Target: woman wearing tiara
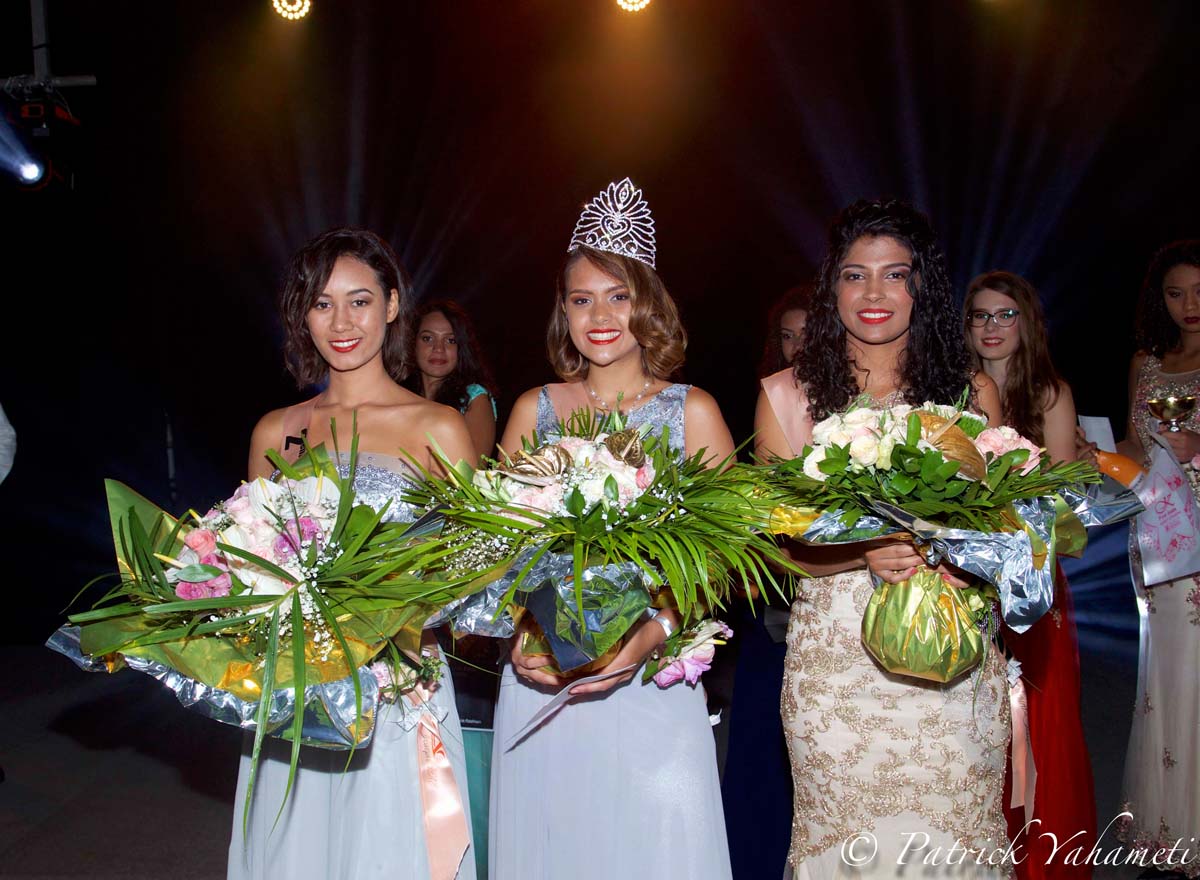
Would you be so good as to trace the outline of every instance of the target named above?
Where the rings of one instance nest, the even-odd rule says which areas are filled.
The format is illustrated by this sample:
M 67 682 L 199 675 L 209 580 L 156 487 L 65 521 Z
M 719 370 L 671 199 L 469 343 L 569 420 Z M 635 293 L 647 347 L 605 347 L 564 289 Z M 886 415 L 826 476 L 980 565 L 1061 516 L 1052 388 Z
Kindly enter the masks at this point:
M 1066 860 L 1069 851 L 1081 845 L 1086 853 L 1096 840 L 1096 818 L 1092 775 L 1080 714 L 1080 675 L 1077 635 L 1069 586 L 1060 566 L 1056 572 L 1054 606 L 1023 634 L 1003 626 L 1001 636 L 1008 651 L 1020 662 L 1028 721 L 1029 748 L 1037 774 L 1020 767 L 1011 768 L 1006 783 L 1036 780 L 1032 809 L 1006 806 L 1009 832 L 1025 857 L 1014 866 L 1019 880 L 1047 877 L 1091 877 L 1091 866 Z M 1059 375 L 1050 357 L 1043 311 L 1037 291 L 1029 281 L 1009 271 L 991 271 L 970 281 L 963 307 L 965 337 L 977 365 L 997 384 L 1003 404 L 1003 422 L 1044 448 L 1053 462 L 1076 458 L 1076 412 L 1070 387 Z M 1071 846 L 1055 851 L 1057 843 L 1071 839 Z
M 664 689 L 641 681 L 642 662 L 679 624 L 676 613 L 665 610 L 635 626 L 606 670 L 631 669 L 621 675 L 573 688 L 570 703 L 510 749 L 507 741 L 568 682 L 542 670 L 548 658 L 522 655 L 518 632 L 502 679 L 495 723 L 489 864 L 491 880 L 606 880 L 621 877 L 652 877 L 658 880 L 724 880 L 731 877 L 714 745 L 703 689 L 681 684 Z M 668 431 L 672 450 L 691 456 L 701 451 L 713 466 L 733 453 L 733 441 L 713 397 L 696 388 L 668 381 L 682 363 L 686 339 L 673 301 L 655 271 L 654 222 L 639 190 L 627 179 L 609 186 L 582 212 L 559 279 L 547 335 L 550 361 L 563 382 L 529 390 L 516 402 L 501 446 L 519 450 L 522 438 L 552 430 L 577 409 L 626 413 L 629 425 Z
M 371 743 L 354 754 L 347 767 L 347 752 L 303 747 L 293 787 L 285 803 L 291 745 L 270 739 L 259 766 L 244 833 L 242 820 L 250 766 L 248 752 L 241 758 L 228 869 L 228 878 L 407 878 L 447 880 L 476 878 L 465 808 L 467 790 L 462 745 L 451 680 L 443 667 L 441 679 L 429 693 L 413 694 L 381 709 Z M 293 258 L 281 297 L 287 366 L 301 387 L 328 382 L 326 389 L 305 403 L 268 413 L 258 423 L 251 440 L 249 478 L 270 477 L 273 468 L 263 453 L 274 447 L 294 461 L 308 443 L 340 450 L 339 467 L 345 475 L 355 419 L 360 448 L 355 481 L 356 500 L 378 508 L 387 504 L 387 519 L 401 522 L 415 519 L 415 511 L 396 498 L 414 476 L 405 455 L 430 468 L 438 467 L 429 447 L 435 441 L 452 461 L 476 459 L 463 417 L 451 408 L 427 401 L 397 384 L 405 369 L 405 335 L 410 288 L 406 274 L 388 245 L 369 231 L 337 228 L 312 240 Z M 441 800 L 427 804 L 421 781 L 428 771 L 443 784 Z M 438 738 L 447 757 L 436 761 Z M 428 637 L 426 651 L 436 650 Z
M 980 670 L 946 685 L 887 673 L 868 654 L 861 641 L 861 617 L 874 588 L 870 575 L 900 583 L 924 561 L 910 542 L 886 541 L 820 548 L 793 545 L 793 557 L 813 577 L 800 581 L 789 627 L 781 708 L 792 764 L 794 814 L 789 863 L 798 877 L 967 875 L 986 872 L 989 853 L 998 861 L 1007 843 L 1001 793 L 1010 728 L 1005 663 L 997 651 L 989 651 Z M 973 376 L 939 247 L 926 217 L 902 202 L 853 203 L 834 221 L 796 364 L 763 380 L 756 416 L 758 454 L 790 459 L 803 451 L 815 423 L 866 395 L 882 406 L 930 401 L 950 405 L 970 387 L 975 407 L 997 424 L 1001 409 L 995 386 L 985 375 Z M 957 843 L 959 861 L 946 866 L 946 852 Z M 934 869 L 921 861 L 940 852 L 943 861 Z M 954 586 L 961 572 L 943 568 L 943 575 Z M 963 860 L 962 847 L 974 851 Z

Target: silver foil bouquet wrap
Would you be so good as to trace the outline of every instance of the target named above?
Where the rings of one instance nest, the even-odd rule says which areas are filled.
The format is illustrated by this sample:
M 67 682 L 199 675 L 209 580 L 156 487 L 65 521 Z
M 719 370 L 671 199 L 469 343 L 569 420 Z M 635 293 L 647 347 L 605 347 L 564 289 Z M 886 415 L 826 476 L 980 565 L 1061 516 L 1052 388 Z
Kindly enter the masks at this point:
M 635 563 L 628 561 L 583 567 L 581 584 L 576 588 L 572 554 L 544 552 L 544 548 L 530 548 L 521 553 L 506 572 L 477 593 L 446 608 L 437 620 L 450 619 L 459 633 L 507 638 L 515 633 L 513 617 L 503 600 L 512 591 L 510 605 L 521 607 L 534 617 L 560 670 L 567 674 L 603 657 L 650 607 L 652 579 Z
M 845 544 L 907 532 L 915 538 L 931 567 L 945 561 L 997 587 L 1005 623 L 1016 632 L 1024 632 L 1053 606 L 1056 555 L 1079 555 L 1086 545 L 1085 527 L 1115 523 L 1138 514 L 1143 509 L 1135 494 L 1106 476 L 1099 484 L 1068 488 L 1055 495 L 1015 501 L 1012 506 L 1023 530 L 988 532 L 943 527 L 910 514 L 897 507 L 877 501 L 871 505 L 878 515 L 861 517 L 853 528 L 846 525 L 838 509 L 822 513 L 798 538 L 810 544 Z
M 379 686 L 372 672 L 365 665 L 357 670 L 361 693 L 361 715 L 356 712 L 354 681 L 350 677 L 305 687 L 302 704 L 303 724 L 300 744 L 335 750 L 343 750 L 365 746 L 370 742 L 374 729 L 373 721 L 379 707 Z M 123 663 L 130 668 L 155 678 L 174 693 L 182 705 L 212 719 L 250 731 L 256 728 L 260 702 L 244 700 L 231 692 L 210 686 L 152 659 L 123 654 Z M 69 658 L 86 672 L 110 672 L 109 664 L 84 653 L 80 647 L 78 626 L 63 626 L 51 636 L 45 645 Z M 292 740 L 292 722 L 296 709 L 296 691 L 292 687 L 272 690 L 266 734 L 287 740 Z

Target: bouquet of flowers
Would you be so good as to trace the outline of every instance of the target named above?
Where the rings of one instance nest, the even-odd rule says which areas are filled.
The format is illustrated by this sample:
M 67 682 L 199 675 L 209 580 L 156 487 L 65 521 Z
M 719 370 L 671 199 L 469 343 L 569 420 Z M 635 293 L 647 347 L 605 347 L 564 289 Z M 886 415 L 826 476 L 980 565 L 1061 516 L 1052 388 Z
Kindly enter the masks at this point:
M 985 419 L 962 408 L 927 404 L 915 408 L 904 404 L 884 409 L 859 405 L 814 425 L 811 445 L 795 460 L 774 464 L 774 472 L 793 497 L 777 515 L 775 529 L 811 543 L 846 543 L 906 532 L 924 549 L 929 565 L 901 584 L 882 584 L 872 598 L 863 618 L 863 643 L 889 671 L 949 682 L 981 660 L 995 621 L 989 610 L 998 597 L 1008 623 L 1022 632 L 1051 606 L 1055 552 L 1079 552 L 1086 538 L 1080 519 L 1059 495 L 1100 480 L 1093 466 L 1080 462 L 1050 464 L 1035 445 L 1008 427 L 987 429 Z M 954 589 L 930 568 L 944 559 L 982 580 L 968 589 Z
M 48 643 L 87 669 L 115 671 L 125 665 L 156 677 L 174 691 L 182 703 L 218 720 L 256 730 L 252 757 L 256 765 L 266 734 L 292 740 L 291 768 L 294 773 L 301 743 L 334 748 L 354 748 L 370 739 L 381 693 L 370 660 L 385 653 L 392 668 L 427 665 L 420 655 L 420 631 L 428 618 L 471 587 L 422 578 L 420 571 L 437 563 L 442 551 L 431 538 L 441 523 L 435 515 L 410 524 L 384 522 L 385 511 L 355 504 L 352 483 L 358 455 L 355 437 L 348 476 L 341 477 L 322 446 L 309 451 L 298 465 L 289 464 L 273 451 L 268 454 L 280 471 L 277 481 L 260 479 L 242 485 L 231 497 L 188 521 L 174 518 L 119 482 L 106 482 L 119 570 L 116 583 L 92 610 L 73 614 Z
M 688 459 L 671 451 L 666 432 L 654 437 L 624 426 L 618 414 L 601 417 L 577 412 L 549 437 L 534 437 L 519 453 L 476 472 L 450 471 L 449 479 L 428 478 L 415 493 L 417 502 L 439 510 L 446 519 L 447 556 L 444 576 L 488 580 L 486 588 L 446 610 L 459 631 L 502 637 L 513 635 L 516 623 L 526 612 L 534 619 L 524 649 L 529 653 L 551 653 L 558 672 L 577 675 L 611 660 L 626 632 L 655 605 L 677 607 L 686 626 L 696 623 L 708 610 L 721 608 L 732 590 L 748 581 L 780 587 L 775 570 L 795 570 L 767 533 L 773 509 L 784 500 L 760 469 L 727 462 L 707 469 L 702 453 Z

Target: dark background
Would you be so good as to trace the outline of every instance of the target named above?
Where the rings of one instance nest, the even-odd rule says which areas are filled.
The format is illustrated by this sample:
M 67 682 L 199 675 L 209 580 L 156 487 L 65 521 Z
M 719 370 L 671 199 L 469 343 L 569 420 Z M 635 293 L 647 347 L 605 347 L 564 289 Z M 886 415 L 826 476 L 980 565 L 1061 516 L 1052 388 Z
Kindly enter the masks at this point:
M 1194 71 L 1199 5 L 968 0 L 820 3 L 768 0 L 655 0 L 640 14 L 623 13 L 612 0 L 458 0 L 439 2 L 317 0 L 307 20 L 285 23 L 264 0 L 182 3 L 49 0 L 51 60 L 57 74 L 95 73 L 98 86 L 65 92 L 78 126 L 63 123 L 48 138 L 58 178 L 35 192 L 0 183 L 6 345 L 0 346 L 0 399 L 19 435 L 16 467 L 0 489 L 0 581 L 6 595 L 2 642 L 42 641 L 77 588 L 112 564 L 101 478 L 121 478 L 166 507 L 198 507 L 228 494 L 243 474 L 249 431 L 262 412 L 301 398 L 282 369 L 274 296 L 287 256 L 314 234 L 338 224 L 367 225 L 394 243 L 424 296 L 455 296 L 474 314 L 507 404 L 522 390 L 551 378 L 541 345 L 555 274 L 580 206 L 609 181 L 629 175 L 644 189 L 657 221 L 659 270 L 682 308 L 690 339 L 686 379 L 713 391 L 740 437 L 750 431 L 765 308 L 781 291 L 814 273 L 831 215 L 857 196 L 901 195 L 928 212 L 942 236 L 959 291 L 976 271 L 1002 267 L 1030 276 L 1047 300 L 1055 356 L 1085 414 L 1110 414 L 1122 435 L 1133 307 L 1144 266 L 1157 245 L 1197 234 L 1200 85 Z M 1096 593 L 1089 613 L 1084 573 L 1076 589 L 1083 635 L 1129 641 L 1129 593 Z M 0 76 L 32 72 L 28 6 L 10 1 L 0 12 Z M 167 480 L 167 426 L 173 433 L 177 484 Z M 1120 557 L 1120 536 L 1088 561 Z

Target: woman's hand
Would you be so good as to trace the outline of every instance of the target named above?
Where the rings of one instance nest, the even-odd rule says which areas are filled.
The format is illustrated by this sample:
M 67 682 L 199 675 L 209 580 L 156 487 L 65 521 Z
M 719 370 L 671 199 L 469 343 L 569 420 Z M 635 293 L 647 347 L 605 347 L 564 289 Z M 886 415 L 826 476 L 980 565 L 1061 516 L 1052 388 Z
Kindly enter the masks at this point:
M 646 620 L 631 630 L 619 652 L 607 666 L 593 674 L 601 674 L 631 666 L 635 667 L 624 673 L 598 682 L 580 685 L 571 689 L 571 694 L 575 696 L 606 692 L 631 680 L 638 672 L 644 661 L 654 650 L 665 642 L 666 634 L 663 627 L 652 620 Z M 680 621 L 677 613 L 669 609 L 665 609 L 658 612 L 677 629 Z
M 1195 455 L 1200 454 L 1200 434 L 1186 429 L 1175 432 L 1169 431 L 1165 426 L 1159 428 L 1159 433 L 1166 442 L 1178 461 L 1182 463 L 1190 462 Z
M 870 542 L 863 556 L 870 571 L 885 582 L 892 583 L 902 582 L 915 573 L 917 566 L 924 564 L 925 560 L 911 541 L 906 538 L 887 538 Z
M 871 543 L 871 547 L 864 554 L 869 570 L 882 580 L 889 583 L 900 583 L 915 574 L 917 567 L 926 564 L 926 560 L 909 540 L 902 538 L 889 538 Z M 953 566 L 943 563 L 933 568 L 947 583 L 960 589 L 969 586 L 968 581 L 964 577 L 965 573 Z
M 542 669 L 552 663 L 552 655 L 525 655 L 521 650 L 522 635 L 530 630 L 523 621 L 517 628 L 513 638 L 510 656 L 514 673 L 532 684 L 560 688 L 566 684 L 566 679 Z
M 1075 454 L 1076 460 L 1088 462 L 1094 466 L 1098 466 L 1097 456 L 1098 448 L 1097 444 L 1088 440 L 1085 433 L 1081 427 L 1076 427 L 1075 432 Z

